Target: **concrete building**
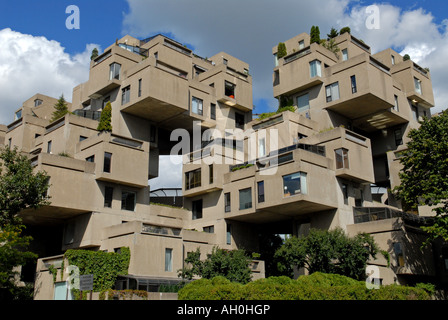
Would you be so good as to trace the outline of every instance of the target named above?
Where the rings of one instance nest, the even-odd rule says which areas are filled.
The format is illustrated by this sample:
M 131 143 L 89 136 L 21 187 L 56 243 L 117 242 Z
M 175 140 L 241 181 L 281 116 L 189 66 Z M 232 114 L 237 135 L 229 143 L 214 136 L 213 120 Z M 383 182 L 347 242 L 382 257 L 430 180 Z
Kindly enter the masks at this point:
M 199 247 L 203 256 L 215 246 L 227 249 L 243 248 L 249 252 L 263 251 L 260 240 L 264 235 L 277 234 L 304 235 L 311 228 L 342 228 L 351 234 L 363 231 L 372 233 L 382 249 L 392 254 L 390 265 L 381 257 L 371 263 L 379 266 L 383 283 L 408 283 L 422 277 L 446 277 L 445 259 L 430 259 L 446 249 L 438 247 L 436 252 L 418 253 L 420 235 L 415 225 L 426 220 L 420 216 L 400 213 L 400 205 L 386 190 L 398 184 L 399 154 L 405 149 L 407 132 L 418 125 L 419 116 L 431 116 L 430 109 L 434 104 L 430 73 L 410 60 L 406 61 L 396 52 L 388 50 L 372 55 L 368 46 L 348 33 L 339 36 L 335 39 L 340 51 L 337 55 L 319 44 L 310 44 L 310 35 L 303 33 L 285 42 L 288 54 L 274 62 L 273 91 L 276 98 L 289 100 L 296 108 L 295 112 L 287 111 L 259 120 L 252 116 L 252 80 L 248 64 L 223 52 L 207 59 L 198 56 L 180 43 L 161 35 L 142 40 L 127 36 L 117 41 L 91 62 L 89 80 L 75 87 L 69 109 L 73 112 L 54 122 L 50 120 L 55 99 L 38 94 L 26 101 L 16 113 L 15 121 L 0 130 L 4 143 L 28 153 L 36 170 L 45 170 L 50 176 L 51 205 L 35 210 L 21 213 L 36 246 L 33 250 L 39 254 L 35 290 L 35 299 L 64 298 L 66 281 L 53 282 L 48 266 L 61 267 L 63 252 L 75 248 L 113 252 L 124 246 L 131 249 L 129 276 L 122 280 L 123 288 L 152 290 L 161 284 L 178 282 L 177 271 L 183 267 L 186 254 Z M 180 146 L 184 155 L 183 173 L 183 208 L 155 205 L 147 181 L 158 176 L 159 158 Z M 112 106 L 112 133 L 99 133 L 96 129 L 101 111 L 109 101 Z M 264 277 L 264 261 L 253 261 L 254 278 Z

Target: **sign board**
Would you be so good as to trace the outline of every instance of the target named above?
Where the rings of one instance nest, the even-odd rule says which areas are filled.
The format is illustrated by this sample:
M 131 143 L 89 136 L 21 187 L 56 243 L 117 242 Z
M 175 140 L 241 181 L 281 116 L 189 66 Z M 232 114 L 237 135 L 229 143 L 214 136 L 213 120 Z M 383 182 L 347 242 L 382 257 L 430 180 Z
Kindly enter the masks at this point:
M 93 290 L 93 274 L 89 274 L 87 275 L 80 275 L 80 290 L 82 291 L 86 291 Z

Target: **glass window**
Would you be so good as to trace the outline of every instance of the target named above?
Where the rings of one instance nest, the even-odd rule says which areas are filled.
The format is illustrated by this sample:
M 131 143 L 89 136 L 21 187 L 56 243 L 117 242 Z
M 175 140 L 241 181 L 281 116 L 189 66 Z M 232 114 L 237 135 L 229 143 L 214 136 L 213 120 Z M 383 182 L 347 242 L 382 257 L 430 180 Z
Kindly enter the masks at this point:
M 95 156 L 93 155 L 88 157 L 85 159 L 87 162 L 94 162 Z
M 418 121 L 418 116 L 419 112 L 418 111 L 418 107 L 413 105 L 412 104 L 411 109 L 413 117 L 413 120 Z
M 299 41 L 299 50 L 304 49 L 305 48 L 305 44 L 304 40 L 300 40 L 302 41 Z
M 398 128 L 394 130 L 395 142 L 396 146 L 402 145 L 403 144 L 402 133 L 402 132 L 401 128 Z
M 419 79 L 415 78 L 414 77 L 415 90 L 418 94 L 422 94 L 421 81 Z
M 349 60 L 348 59 L 348 49 L 343 49 L 342 52 L 343 61 Z
M 241 210 L 248 209 L 252 207 L 252 197 L 251 188 L 247 188 L 245 189 L 239 190 L 239 209 Z
M 128 87 L 122 89 L 122 105 L 123 105 L 129 102 L 130 100 L 130 86 L 126 86 Z
M 258 201 L 260 203 L 265 201 L 264 185 L 264 181 L 259 181 L 258 183 L 257 181 Z
M 170 272 L 172 271 L 172 253 L 173 249 L 170 248 L 166 248 L 165 251 L 165 271 Z
M 396 95 L 394 95 L 394 110 L 398 112 L 399 111 L 398 96 Z
M 348 169 L 349 168 L 348 151 L 347 149 L 342 148 L 340 149 L 335 150 L 336 165 L 336 169 L 346 168 Z
M 211 185 L 214 181 L 214 175 L 213 168 L 213 164 L 209 165 L 209 182 Z
M 396 242 L 393 244 L 394 252 L 396 257 L 396 261 L 398 266 L 404 266 L 404 258 L 402 246 L 400 242 Z
M 235 86 L 234 84 L 227 81 L 225 81 L 225 95 L 229 97 L 234 99 L 235 97 Z
M 306 179 L 306 173 L 300 172 L 296 172 L 298 173 L 295 173 L 283 176 L 283 188 L 284 196 L 290 196 L 298 194 L 306 194 L 307 192 Z
M 52 145 L 52 141 L 48 141 L 47 144 L 47 153 L 51 153 Z
M 315 60 L 310 62 L 310 77 L 312 78 L 317 76 L 321 77 L 322 76 L 321 71 L 321 63 L 319 60 Z
M 258 140 L 258 157 L 262 157 L 266 156 L 266 139 L 264 138 L 262 138 Z
M 16 112 L 15 115 L 15 120 L 19 120 L 18 119 L 22 118 L 22 110 L 20 110 Z
M 37 98 L 34 102 L 34 106 L 36 107 L 42 104 L 44 102 L 42 100 L 38 99 Z
M 302 95 L 297 98 L 298 112 L 305 112 L 309 110 L 310 109 L 309 100 L 309 93 Z
M 112 63 L 110 66 L 110 73 L 109 80 L 115 79 L 119 80 L 120 79 L 120 75 L 121 65 L 117 63 Z
M 353 94 L 357 92 L 356 77 L 354 74 L 352 77 L 351 75 L 351 89 Z
M 211 104 L 210 109 L 210 117 L 212 120 L 216 120 L 216 104 Z
M 276 52 L 274 55 L 274 64 L 276 68 L 278 65 L 278 58 Z
M 326 101 L 329 102 L 340 99 L 339 98 L 339 86 L 338 82 L 337 82 L 330 85 L 326 86 Z
M 226 231 L 226 244 L 229 245 L 231 244 L 231 224 L 227 224 Z
M 231 194 L 229 193 L 225 193 L 224 195 L 225 211 L 226 212 L 230 212 L 231 210 L 231 196 L 230 198 Z
M 112 208 L 113 192 L 113 187 L 106 186 L 105 189 L 104 203 L 104 207 Z
M 235 127 L 237 128 L 244 129 L 245 119 L 244 115 L 236 112 L 235 115 Z
M 185 189 L 187 190 L 201 186 L 201 169 L 196 169 L 196 170 L 188 172 L 185 173 Z
M 198 200 L 192 201 L 192 220 L 201 219 L 203 215 L 203 203 L 202 199 L 200 199 Z
M 133 211 L 135 210 L 136 200 L 136 194 L 135 192 L 123 191 L 122 194 L 122 202 L 121 209 L 124 210 Z
M 213 226 L 209 226 L 203 227 L 203 231 L 207 233 L 214 233 L 214 226 L 212 225 Z
M 192 112 L 199 115 L 203 115 L 203 100 L 200 99 L 195 97 L 192 97 Z
M 391 59 L 392 65 L 395 65 L 395 58 L 392 54 L 391 56 Z
M 138 97 L 141 97 L 142 89 L 142 79 L 139 79 L 138 82 Z
M 347 205 L 348 203 L 348 185 L 346 184 L 342 184 L 342 193 L 343 191 L 344 204 Z
M 111 160 L 112 154 L 107 152 L 105 152 L 104 155 L 103 172 L 110 173 L 111 171 Z

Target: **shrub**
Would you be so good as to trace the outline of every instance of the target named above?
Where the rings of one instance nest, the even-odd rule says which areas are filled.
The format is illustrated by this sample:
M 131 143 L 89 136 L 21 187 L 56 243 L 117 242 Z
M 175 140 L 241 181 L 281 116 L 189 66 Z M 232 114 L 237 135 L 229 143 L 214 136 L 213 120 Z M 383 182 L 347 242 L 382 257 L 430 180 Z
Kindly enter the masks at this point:
M 282 58 L 287 55 L 287 52 L 285 43 L 281 42 L 278 44 L 277 53 L 277 57 L 278 59 Z
M 98 125 L 97 130 L 101 132 L 112 132 L 112 123 L 111 125 L 112 110 L 111 103 L 107 102 L 106 106 L 104 108 L 101 113 L 100 118 Z
M 428 300 L 431 298 L 424 289 L 394 285 L 384 286 L 379 289 L 367 289 L 364 281 L 358 281 L 341 275 L 327 274 L 316 272 L 311 275 L 301 276 L 297 280 L 293 280 L 285 276 L 275 277 L 271 277 L 254 281 L 244 285 L 232 282 L 222 277 L 216 277 L 210 280 L 206 279 L 197 280 L 188 284 L 179 291 L 179 300 Z
M 347 26 L 342 28 L 341 29 L 339 33 L 341 35 L 345 33 L 351 33 L 351 31 L 350 27 Z

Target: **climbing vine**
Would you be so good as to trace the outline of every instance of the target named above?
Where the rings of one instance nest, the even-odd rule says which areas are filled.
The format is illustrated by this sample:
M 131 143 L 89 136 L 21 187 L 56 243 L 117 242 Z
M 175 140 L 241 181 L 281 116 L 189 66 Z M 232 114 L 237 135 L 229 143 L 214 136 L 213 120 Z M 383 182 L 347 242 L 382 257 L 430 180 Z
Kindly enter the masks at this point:
M 93 291 L 101 291 L 111 289 L 114 285 L 118 275 L 124 275 L 128 274 L 128 270 L 130 258 L 130 250 L 126 247 L 122 247 L 119 252 L 105 252 L 101 251 L 79 250 L 71 249 L 66 251 L 64 257 L 68 260 L 68 264 L 79 268 L 80 275 L 90 274 L 94 274 Z

